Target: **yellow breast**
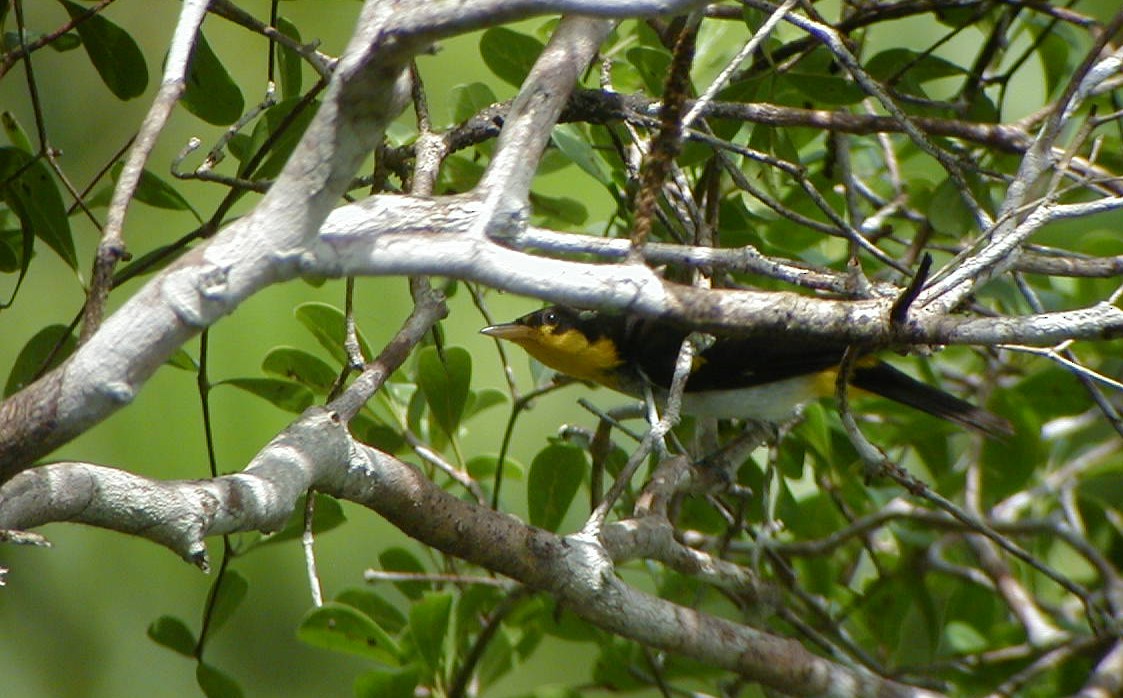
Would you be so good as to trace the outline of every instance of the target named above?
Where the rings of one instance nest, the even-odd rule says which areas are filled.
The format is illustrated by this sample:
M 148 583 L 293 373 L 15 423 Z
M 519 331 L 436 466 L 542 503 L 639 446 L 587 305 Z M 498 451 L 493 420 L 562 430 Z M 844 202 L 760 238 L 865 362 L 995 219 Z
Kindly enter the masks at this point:
M 559 372 L 581 380 L 592 381 L 613 388 L 617 383 L 615 371 L 623 362 L 618 353 L 614 343 L 605 336 L 590 342 L 584 334 L 573 329 L 554 332 L 552 328 L 543 327 L 539 331 L 512 339 L 536 359 L 545 365 Z

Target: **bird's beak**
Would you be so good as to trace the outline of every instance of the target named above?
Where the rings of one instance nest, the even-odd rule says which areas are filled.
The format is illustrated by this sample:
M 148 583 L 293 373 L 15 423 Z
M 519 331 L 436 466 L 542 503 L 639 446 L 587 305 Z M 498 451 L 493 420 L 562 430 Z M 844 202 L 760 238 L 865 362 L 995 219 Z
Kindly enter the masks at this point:
M 506 323 L 486 327 L 480 330 L 480 333 L 492 337 L 510 341 L 529 340 L 534 334 L 534 330 L 526 325 L 515 323 Z

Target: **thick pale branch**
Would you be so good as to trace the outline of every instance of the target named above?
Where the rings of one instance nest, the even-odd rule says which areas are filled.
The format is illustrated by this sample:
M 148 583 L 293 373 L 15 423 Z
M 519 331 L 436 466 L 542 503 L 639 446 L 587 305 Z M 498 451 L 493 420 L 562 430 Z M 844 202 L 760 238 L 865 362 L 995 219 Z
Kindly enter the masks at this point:
M 613 27 L 612 21 L 573 16 L 563 19 L 536 62 L 510 108 L 492 158 L 476 190 L 487 209 L 487 214 L 479 220 L 492 226 L 510 221 L 512 229 L 525 225 L 531 183 L 559 116 L 582 73 L 596 55 L 598 49 Z
M 316 407 L 272 440 L 241 473 L 205 480 L 159 481 L 112 468 L 86 463 L 57 463 L 25 471 L 0 487 L 0 529 L 26 529 L 55 521 L 83 523 L 143 537 L 170 548 L 186 560 L 205 569 L 208 565 L 204 537 L 240 531 L 275 531 L 286 522 L 298 497 L 312 485 L 329 484 L 348 451 L 345 427 L 335 413 Z

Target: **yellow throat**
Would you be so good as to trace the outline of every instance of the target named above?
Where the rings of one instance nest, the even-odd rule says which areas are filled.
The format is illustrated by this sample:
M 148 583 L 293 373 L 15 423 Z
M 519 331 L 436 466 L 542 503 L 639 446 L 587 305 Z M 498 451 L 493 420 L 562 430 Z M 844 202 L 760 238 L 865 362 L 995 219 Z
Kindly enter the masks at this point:
M 581 331 L 571 328 L 562 329 L 550 326 L 530 327 L 514 323 L 486 327 L 484 334 L 510 341 L 520 346 L 541 363 L 563 374 L 582 380 L 595 382 L 611 388 L 617 385 L 615 370 L 623 363 L 613 342 L 608 337 L 601 337 L 591 342 Z

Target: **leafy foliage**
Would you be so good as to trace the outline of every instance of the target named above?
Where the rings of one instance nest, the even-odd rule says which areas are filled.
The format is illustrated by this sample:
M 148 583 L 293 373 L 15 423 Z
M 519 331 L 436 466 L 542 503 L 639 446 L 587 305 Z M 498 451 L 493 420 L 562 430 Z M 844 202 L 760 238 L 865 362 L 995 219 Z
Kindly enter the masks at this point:
M 653 558 L 619 564 L 618 577 L 671 602 L 796 640 L 813 652 L 882 677 L 959 695 L 1055 696 L 1081 690 L 1118 625 L 1115 590 L 1123 541 L 1123 461 L 1119 454 L 1118 344 L 1085 342 L 1051 347 L 957 348 L 895 363 L 1012 421 L 1016 434 L 988 442 L 884 401 L 855 399 L 860 430 L 920 484 L 910 490 L 871 473 L 831 403 L 811 404 L 777 444 L 745 456 L 727 473 L 692 471 L 722 482 L 704 493 L 675 494 L 665 513 L 679 543 L 756 581 L 752 590 Z M 688 282 L 703 273 L 714 286 L 866 299 L 905 287 L 923 252 L 950 271 L 994 237 L 979 221 L 1022 223 L 1051 205 L 1107 204 L 1037 230 L 957 307 L 980 318 L 1080 310 L 1119 301 L 1120 92 L 1109 82 L 1071 114 L 1057 169 L 1029 183 L 1031 199 L 1006 209 L 1028 151 L 1107 22 L 1106 9 L 1012 1 L 1001 3 L 844 4 L 842 15 L 822 17 L 842 33 L 855 65 L 801 28 L 782 25 L 733 71 L 687 134 L 670 183 L 662 189 L 650 239 L 667 281 Z M 231 537 L 197 625 L 163 613 L 147 627 L 153 644 L 194 661 L 196 686 L 207 696 L 265 695 L 287 687 L 243 689 L 245 655 L 211 642 L 216 634 L 248 636 L 253 598 L 301 586 L 296 572 L 263 566 L 297 558 L 305 530 L 347 579 L 376 560 L 369 588 L 328 589 L 329 601 L 282 616 L 291 632 L 261 639 L 300 653 L 296 673 L 323 662 L 326 686 L 293 691 L 334 693 L 347 684 L 356 696 L 487 695 L 576 696 L 592 691 L 756 695 L 728 673 L 612 635 L 550 598 L 395 533 L 342 535 L 363 526 L 337 500 L 315 492 L 308 525 L 303 498 L 279 532 Z M 0 278 L 15 309 L 1 311 L 7 398 L 65 360 L 78 346 L 73 318 L 86 298 L 60 300 L 63 288 L 88 289 L 86 269 L 136 124 L 117 103 L 140 98 L 149 88 L 145 18 L 60 0 L 56 25 L 20 26 L 0 1 L 6 71 L 40 40 L 58 53 L 31 51 L 31 60 L 96 73 L 107 108 L 94 119 L 43 71 L 26 73 L 46 94 L 1 115 L 8 144 L 0 147 Z M 526 309 L 464 283 L 435 279 L 454 311 L 348 424 L 356 441 L 406 460 L 436 485 L 482 507 L 491 500 L 544 531 L 570 534 L 636 448 L 627 429 L 570 408 L 579 386 L 555 396 L 551 374 L 508 353 L 506 366 L 473 330 L 486 322 L 472 308 Z M 135 260 L 119 271 L 113 301 L 132 278 L 163 268 L 246 212 L 283 168 L 320 107 L 323 85 L 305 64 L 324 28 L 290 3 L 275 29 L 307 50 L 277 44 L 267 76 L 262 42 L 231 43 L 212 16 L 197 42 L 177 117 L 209 144 L 204 165 L 178 141 L 151 158 L 135 193 L 145 224 L 125 229 Z M 210 418 L 234 425 L 215 459 L 230 471 L 243 467 L 226 450 L 267 440 L 274 423 L 334 398 L 379 351 L 405 314 L 386 285 L 362 285 L 356 294 L 312 278 L 305 298 L 225 351 L 181 349 L 159 376 L 175 404 L 224 409 L 233 392 L 262 411 Z M 639 166 L 652 138 L 681 21 L 624 21 L 615 28 L 551 137 L 528 200 L 534 225 L 597 237 L 573 238 L 590 251 L 601 238 L 629 239 L 635 228 Z M 551 19 L 534 26 L 486 27 L 466 55 L 417 59 L 421 87 L 450 147 L 436 176 L 436 195 L 469 193 L 493 161 L 496 131 L 557 24 Z M 703 22 L 689 77 L 691 99 L 701 96 L 767 16 L 765 3 L 747 2 L 744 11 L 720 4 Z M 422 128 L 403 116 L 350 194 L 408 193 Z M 740 434 L 740 424 L 709 425 L 688 418 L 666 443 L 699 463 Z M 641 467 L 612 509 L 610 520 L 638 521 L 650 472 Z M 81 167 L 61 155 L 89 147 L 90 122 L 114 152 Z M 988 536 L 913 493 L 927 488 L 989 526 Z M 166 419 L 185 424 L 175 438 L 202 440 L 194 408 Z M 267 79 L 280 82 L 280 101 L 247 105 Z M 548 687 L 533 667 L 549 654 L 564 664 Z M 187 449 L 145 442 L 142 459 Z M 196 462 L 161 478 L 206 477 Z M 34 618 L 61 628 L 84 623 L 61 615 Z M 143 442 L 150 425 L 132 428 L 126 441 Z M 168 597 L 177 615 L 196 607 Z M 607 261 L 593 253 L 568 251 L 586 261 Z M 908 135 L 890 107 L 917 129 Z

